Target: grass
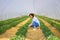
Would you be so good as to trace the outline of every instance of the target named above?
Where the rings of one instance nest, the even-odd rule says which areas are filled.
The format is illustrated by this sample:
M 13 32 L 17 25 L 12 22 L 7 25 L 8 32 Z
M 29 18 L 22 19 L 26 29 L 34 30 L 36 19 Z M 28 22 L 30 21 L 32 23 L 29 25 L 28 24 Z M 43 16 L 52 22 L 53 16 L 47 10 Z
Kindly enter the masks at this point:
M 12 37 L 11 40 L 24 40 L 25 37 L 27 32 L 28 26 L 30 24 L 31 20 L 24 25 L 19 28 L 16 34 L 16 36 Z
M 14 27 L 19 23 L 23 21 L 29 17 L 25 16 L 20 19 L 18 19 L 18 20 L 8 24 L 6 24 L 2 26 L 0 26 L 0 36 L 2 34 L 7 30 L 13 27 Z
M 45 17 L 40 16 L 40 18 L 41 18 L 48 22 L 49 23 L 59 31 L 60 31 L 60 24 L 57 24 L 51 21 L 52 19 Z

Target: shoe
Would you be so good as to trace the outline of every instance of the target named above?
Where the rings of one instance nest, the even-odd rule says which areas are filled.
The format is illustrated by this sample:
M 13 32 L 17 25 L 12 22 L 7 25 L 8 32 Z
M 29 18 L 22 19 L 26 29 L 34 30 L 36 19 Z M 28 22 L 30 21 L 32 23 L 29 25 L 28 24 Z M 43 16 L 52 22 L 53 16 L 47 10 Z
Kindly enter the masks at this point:
M 36 31 L 36 28 L 33 28 L 34 31 Z

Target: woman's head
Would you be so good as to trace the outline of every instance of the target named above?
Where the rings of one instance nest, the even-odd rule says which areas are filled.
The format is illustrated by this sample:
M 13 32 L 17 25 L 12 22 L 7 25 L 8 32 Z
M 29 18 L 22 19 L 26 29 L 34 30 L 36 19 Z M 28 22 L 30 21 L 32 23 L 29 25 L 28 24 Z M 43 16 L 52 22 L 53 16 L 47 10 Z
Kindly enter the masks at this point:
M 34 13 L 30 13 L 29 15 L 31 19 L 32 18 L 34 17 Z

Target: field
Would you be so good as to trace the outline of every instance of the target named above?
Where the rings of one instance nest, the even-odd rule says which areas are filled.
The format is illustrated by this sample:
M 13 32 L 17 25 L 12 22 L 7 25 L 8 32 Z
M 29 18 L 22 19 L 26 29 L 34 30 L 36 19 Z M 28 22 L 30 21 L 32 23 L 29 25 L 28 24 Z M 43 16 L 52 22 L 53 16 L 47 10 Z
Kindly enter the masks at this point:
M 40 26 L 38 30 L 36 31 L 32 30 L 32 28 L 28 28 L 28 27 L 32 20 L 27 16 L 24 16 L 10 19 L 2 21 L 0 21 L 0 40 L 60 40 L 60 20 L 50 18 L 43 16 L 36 15 L 36 16 L 39 20 L 40 22 Z

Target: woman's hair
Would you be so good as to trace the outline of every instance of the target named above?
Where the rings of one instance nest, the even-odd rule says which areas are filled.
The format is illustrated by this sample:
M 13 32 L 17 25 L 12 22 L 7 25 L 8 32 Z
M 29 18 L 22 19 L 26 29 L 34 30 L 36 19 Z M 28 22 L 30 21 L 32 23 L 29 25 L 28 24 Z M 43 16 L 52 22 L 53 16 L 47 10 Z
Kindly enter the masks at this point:
M 30 17 L 30 15 L 34 17 L 34 13 L 30 13 L 29 15 Z

